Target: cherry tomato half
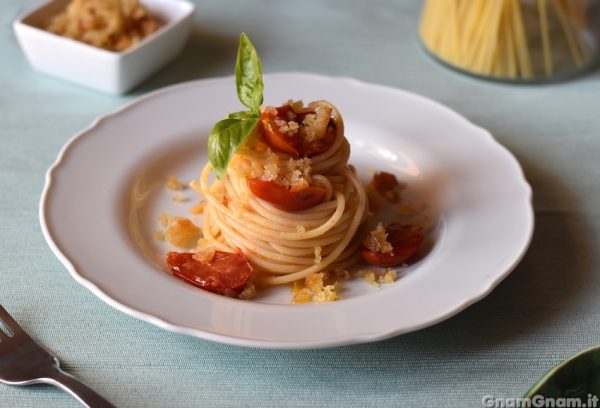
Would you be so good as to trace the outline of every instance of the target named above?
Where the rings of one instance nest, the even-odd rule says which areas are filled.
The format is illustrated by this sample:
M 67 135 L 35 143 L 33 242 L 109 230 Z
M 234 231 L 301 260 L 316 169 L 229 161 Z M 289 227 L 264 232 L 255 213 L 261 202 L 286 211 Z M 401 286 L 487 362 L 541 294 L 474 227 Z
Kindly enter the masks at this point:
M 301 124 L 305 116 L 311 112 L 295 113 L 290 105 L 284 105 L 276 109 L 276 115 L 270 108 L 262 112 L 260 119 L 260 125 L 265 142 L 274 150 L 280 152 L 287 153 L 295 157 L 304 156 L 311 156 L 322 153 L 330 147 L 335 141 L 335 131 L 327 131 L 326 136 L 322 138 L 309 143 L 304 140 L 298 133 L 293 136 L 286 135 L 279 130 L 276 120 L 282 120 L 289 121 L 288 112 L 293 112 L 295 116 L 293 120 Z
M 299 144 L 300 140 L 300 136 L 291 137 L 279 131 L 279 128 L 275 122 L 276 120 L 280 119 L 288 121 L 286 116 L 287 112 L 293 112 L 292 107 L 288 105 L 284 105 L 276 109 L 277 113 L 276 116 L 270 108 L 263 111 L 260 117 L 260 126 L 262 130 L 262 134 L 265 141 L 273 150 L 289 154 L 295 157 L 300 156 Z
M 327 194 L 325 188 L 310 186 L 304 187 L 297 190 L 292 190 L 286 187 L 277 184 L 271 181 L 267 181 L 256 179 L 248 179 L 248 185 L 251 191 L 258 197 L 268 202 L 277 208 L 286 211 L 301 211 L 312 207 L 322 202 Z
M 388 192 L 393 190 L 400 185 L 395 175 L 387 172 L 377 172 L 373 177 L 372 183 L 374 187 L 377 192 L 383 195 Z
M 224 294 L 228 291 L 232 291 L 236 293 L 240 293 L 249 280 L 253 273 L 253 269 L 246 257 L 243 253 L 233 253 L 220 251 L 216 251 L 212 259 L 207 262 L 201 262 L 194 259 L 192 253 L 167 252 L 167 264 L 175 276 L 195 286 L 214 293 L 220 294 Z
M 420 228 L 398 224 L 390 224 L 386 229 L 388 243 L 389 241 L 393 248 L 392 253 L 381 253 L 373 251 L 363 247 L 360 252 L 361 258 L 366 262 L 372 265 L 384 267 L 398 266 L 409 260 L 412 256 L 416 254 L 423 244 L 424 236 Z

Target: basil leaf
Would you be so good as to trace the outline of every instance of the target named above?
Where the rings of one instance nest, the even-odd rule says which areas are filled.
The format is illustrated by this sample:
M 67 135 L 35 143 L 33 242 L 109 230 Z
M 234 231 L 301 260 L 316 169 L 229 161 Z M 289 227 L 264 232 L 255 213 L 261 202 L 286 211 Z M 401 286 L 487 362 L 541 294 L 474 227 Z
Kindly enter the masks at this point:
M 236 83 L 238 98 L 251 111 L 242 111 L 229 114 L 227 118 L 216 123 L 208 137 L 208 154 L 210 162 L 218 178 L 222 179 L 226 174 L 227 167 L 229 162 L 238 148 L 248 137 L 257 126 L 260 115 L 260 106 L 263 100 L 264 85 L 262 79 L 262 69 L 260 60 L 254 47 L 246 34 L 241 33 L 236 65 Z
M 225 176 L 228 164 L 233 155 L 237 149 L 248 137 L 258 124 L 258 117 L 244 119 L 225 119 L 217 122 L 208 137 L 208 157 L 218 179 L 222 179 Z
M 262 68 L 261 63 L 255 48 L 246 34 L 241 33 L 236 65 L 236 84 L 238 97 L 242 104 L 248 108 L 258 115 L 260 106 L 263 100 L 263 95 L 264 85 L 262 79 Z
M 247 119 L 259 117 L 256 113 L 249 111 L 240 111 L 238 112 L 230 113 L 228 116 L 229 119 Z

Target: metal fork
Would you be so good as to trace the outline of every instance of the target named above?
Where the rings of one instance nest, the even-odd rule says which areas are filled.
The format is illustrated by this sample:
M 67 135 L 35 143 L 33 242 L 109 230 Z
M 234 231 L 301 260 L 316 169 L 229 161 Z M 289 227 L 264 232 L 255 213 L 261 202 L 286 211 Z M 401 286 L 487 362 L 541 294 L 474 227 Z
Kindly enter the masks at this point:
M 0 304 L 0 382 L 10 385 L 22 386 L 39 383 L 46 383 L 59 387 L 72 395 L 83 405 L 90 408 L 115 408 L 114 406 L 94 391 L 71 375 L 61 370 L 58 359 L 42 347 L 25 332 Z M 5 326 L 2 331 L 2 322 Z

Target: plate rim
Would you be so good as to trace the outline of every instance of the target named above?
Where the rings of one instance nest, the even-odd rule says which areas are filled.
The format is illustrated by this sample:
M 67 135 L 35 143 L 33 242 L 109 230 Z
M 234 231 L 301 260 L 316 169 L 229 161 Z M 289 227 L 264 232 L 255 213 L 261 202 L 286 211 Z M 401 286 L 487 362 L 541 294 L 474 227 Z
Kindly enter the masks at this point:
M 381 333 L 371 333 L 359 335 L 330 337 L 324 340 L 306 341 L 297 341 L 267 340 L 244 337 L 181 326 L 139 310 L 113 298 L 93 282 L 81 275 L 56 243 L 48 226 L 46 211 L 46 205 L 55 180 L 54 174 L 61 165 L 68 151 L 82 138 L 106 121 L 149 99 L 158 97 L 162 94 L 203 83 L 231 81 L 233 76 L 221 76 L 187 81 L 164 87 L 134 98 L 115 110 L 94 119 L 92 123 L 67 140 L 60 150 L 55 160 L 45 174 L 45 181 L 38 208 L 40 224 L 43 236 L 54 254 L 64 266 L 75 281 L 89 290 L 96 296 L 109 305 L 126 314 L 172 332 L 237 346 L 273 349 L 306 349 L 323 348 L 379 341 L 435 325 L 452 317 L 489 295 L 515 268 L 524 257 L 532 241 L 535 229 L 535 214 L 533 204 L 533 191 L 517 158 L 486 129 L 468 120 L 464 115 L 437 101 L 422 95 L 400 88 L 388 85 L 373 83 L 346 76 L 334 76 L 295 71 L 265 73 L 265 79 L 289 76 L 302 76 L 311 80 L 343 81 L 354 85 L 371 87 L 386 91 L 399 92 L 427 103 L 445 111 L 485 135 L 488 143 L 492 143 L 494 148 L 502 152 L 510 161 L 512 166 L 518 170 L 518 180 L 526 189 L 527 218 L 528 223 L 527 236 L 514 259 L 502 273 L 498 273 L 486 286 L 481 286 L 476 295 L 469 296 L 453 308 L 448 309 L 437 317 L 420 323 Z

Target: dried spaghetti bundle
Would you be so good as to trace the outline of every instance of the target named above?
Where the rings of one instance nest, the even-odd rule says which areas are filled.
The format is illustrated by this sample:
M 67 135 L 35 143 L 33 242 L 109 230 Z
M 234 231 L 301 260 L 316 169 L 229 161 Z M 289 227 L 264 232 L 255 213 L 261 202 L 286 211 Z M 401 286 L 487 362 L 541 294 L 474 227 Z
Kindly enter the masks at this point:
M 451 65 L 482 75 L 515 79 L 519 78 L 530 79 L 539 76 L 551 76 L 563 70 L 580 67 L 590 61 L 590 53 L 583 36 L 586 25 L 586 0 L 533 0 L 529 1 L 513 0 L 426 0 L 420 27 L 420 34 L 423 42 L 430 52 Z

